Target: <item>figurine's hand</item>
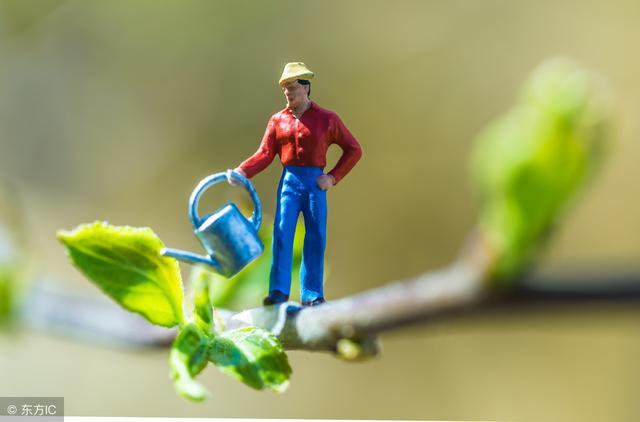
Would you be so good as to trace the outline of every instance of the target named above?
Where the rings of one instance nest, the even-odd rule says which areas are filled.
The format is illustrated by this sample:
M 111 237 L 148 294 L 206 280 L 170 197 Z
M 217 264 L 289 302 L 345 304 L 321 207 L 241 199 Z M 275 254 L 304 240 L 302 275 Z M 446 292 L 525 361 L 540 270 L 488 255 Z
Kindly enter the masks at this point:
M 241 185 L 241 182 L 236 179 L 232 177 L 228 179 L 230 185 L 235 186 Z M 234 169 L 233 171 L 238 173 L 245 177 L 246 177 L 246 173 L 238 167 L 239 168 Z
M 315 179 L 318 186 L 321 190 L 326 191 L 335 184 L 335 180 L 332 175 L 324 174 Z

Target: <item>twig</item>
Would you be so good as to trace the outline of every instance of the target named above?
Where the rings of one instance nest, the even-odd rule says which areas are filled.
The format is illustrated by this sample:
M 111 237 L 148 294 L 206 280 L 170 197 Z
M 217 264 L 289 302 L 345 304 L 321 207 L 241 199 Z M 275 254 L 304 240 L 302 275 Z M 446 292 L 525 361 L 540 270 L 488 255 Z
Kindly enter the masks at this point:
M 426 274 L 410 281 L 392 283 L 366 292 L 310 308 L 301 308 L 294 302 L 273 306 L 252 309 L 236 314 L 225 314 L 228 328 L 253 325 L 267 329 L 275 333 L 287 349 L 293 349 L 336 352 L 350 359 L 369 356 L 377 353 L 377 334 L 415 321 L 446 313 L 462 310 L 481 302 L 486 293 L 482 277 L 475 268 L 461 261 L 441 271 Z
M 301 308 L 297 302 L 291 302 L 278 306 L 261 307 L 240 312 L 217 310 L 228 329 L 253 325 L 275 332 L 287 349 L 332 352 L 349 359 L 364 358 L 376 354 L 378 349 L 377 334 L 416 323 L 423 323 L 453 316 L 467 316 L 498 311 L 519 311 L 542 305 L 553 304 L 634 301 L 640 301 L 640 274 L 635 271 L 620 274 L 610 271 L 582 274 L 571 273 L 568 277 L 554 276 L 533 277 L 515 282 L 513 290 L 497 295 L 485 281 L 477 262 L 461 261 L 443 270 L 424 274 L 412 280 L 393 283 L 352 296 L 309 308 Z M 174 339 L 175 331 L 153 326 L 137 315 L 123 311 L 118 305 L 100 296 L 94 299 L 69 293 L 49 282 L 36 284 L 23 310 L 21 319 L 33 327 L 90 341 L 123 346 L 166 347 Z
M 615 275 L 592 275 L 547 278 L 527 278 L 515 283 L 513 290 L 497 293 L 486 283 L 477 266 L 467 265 L 462 261 L 442 271 L 425 274 L 413 280 L 394 283 L 353 296 L 330 302 L 317 307 L 302 309 L 294 302 L 276 306 L 257 308 L 234 314 L 227 311 L 224 316 L 229 328 L 254 325 L 270 330 L 276 334 L 287 349 L 327 351 L 343 355 L 340 343 L 349 340 L 359 346 L 356 354 L 346 358 L 364 358 L 377 353 L 377 334 L 418 322 L 423 323 L 433 320 L 459 315 L 467 316 L 504 310 L 522 310 L 523 305 L 539 306 L 555 303 L 587 303 L 595 301 L 640 301 L 640 277 L 637 272 Z

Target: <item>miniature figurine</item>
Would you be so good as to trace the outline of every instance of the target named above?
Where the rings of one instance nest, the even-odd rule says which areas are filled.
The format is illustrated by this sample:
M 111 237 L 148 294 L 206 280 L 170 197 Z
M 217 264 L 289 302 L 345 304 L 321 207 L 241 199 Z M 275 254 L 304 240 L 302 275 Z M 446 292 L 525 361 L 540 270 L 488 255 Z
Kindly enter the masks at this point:
M 355 165 L 363 154 L 360 145 L 346 127 L 336 113 L 320 107 L 310 99 L 311 84 L 314 74 L 301 62 L 287 63 L 279 81 L 287 101 L 287 107 L 273 115 L 270 119 L 258 151 L 234 170 L 249 179 L 268 167 L 277 153 L 284 167 L 277 193 L 277 208 L 274 222 L 273 239 L 273 256 L 268 295 L 264 300 L 265 306 L 288 301 L 290 292 L 293 242 L 298 216 L 302 211 L 305 227 L 305 234 L 301 272 L 301 299 L 303 306 L 314 306 L 325 302 L 323 291 L 324 256 L 326 239 L 327 200 L 326 191 L 338 183 Z M 324 173 L 327 148 L 335 142 L 344 152 L 331 172 Z

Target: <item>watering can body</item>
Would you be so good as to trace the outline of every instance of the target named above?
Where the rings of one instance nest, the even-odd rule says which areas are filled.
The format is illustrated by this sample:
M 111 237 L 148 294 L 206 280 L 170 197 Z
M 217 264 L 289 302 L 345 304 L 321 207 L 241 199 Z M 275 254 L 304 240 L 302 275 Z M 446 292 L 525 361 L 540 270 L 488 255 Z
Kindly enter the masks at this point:
M 195 234 L 207 253 L 207 257 L 185 251 L 167 248 L 162 250 L 162 255 L 168 256 L 191 263 L 208 265 L 216 272 L 228 278 L 232 277 L 264 252 L 264 247 L 257 234 L 261 221 L 261 207 L 256 191 L 248 180 L 238 173 L 230 170 L 225 173 L 217 173 L 202 180 L 194 190 L 190 198 L 189 205 L 190 216 L 194 229 Z M 200 218 L 197 211 L 199 200 L 204 191 L 215 184 L 225 180 L 231 183 L 231 177 L 241 182 L 250 194 L 254 204 L 254 212 L 250 218 L 246 218 L 234 203 L 228 203 L 213 213 Z

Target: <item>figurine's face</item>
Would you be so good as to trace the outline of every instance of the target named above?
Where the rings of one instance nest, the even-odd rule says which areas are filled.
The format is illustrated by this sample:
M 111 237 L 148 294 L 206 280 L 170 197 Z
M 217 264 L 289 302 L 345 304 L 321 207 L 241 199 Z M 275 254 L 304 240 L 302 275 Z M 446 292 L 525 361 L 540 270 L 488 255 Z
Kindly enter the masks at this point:
M 289 82 L 283 86 L 283 91 L 288 103 L 288 107 L 293 108 L 297 107 L 301 105 L 306 101 L 308 89 L 308 85 L 301 85 L 297 80 L 295 81 Z

